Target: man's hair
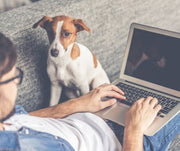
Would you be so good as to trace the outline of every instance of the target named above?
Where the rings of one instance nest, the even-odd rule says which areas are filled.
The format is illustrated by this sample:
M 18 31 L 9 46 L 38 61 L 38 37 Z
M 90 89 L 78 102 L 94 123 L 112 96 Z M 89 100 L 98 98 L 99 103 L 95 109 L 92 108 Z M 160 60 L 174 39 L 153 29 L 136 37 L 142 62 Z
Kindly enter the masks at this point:
M 16 62 L 17 58 L 16 48 L 15 47 L 11 41 L 6 36 L 1 33 L 0 34 L 0 78 L 5 74 L 9 72 L 12 69 Z

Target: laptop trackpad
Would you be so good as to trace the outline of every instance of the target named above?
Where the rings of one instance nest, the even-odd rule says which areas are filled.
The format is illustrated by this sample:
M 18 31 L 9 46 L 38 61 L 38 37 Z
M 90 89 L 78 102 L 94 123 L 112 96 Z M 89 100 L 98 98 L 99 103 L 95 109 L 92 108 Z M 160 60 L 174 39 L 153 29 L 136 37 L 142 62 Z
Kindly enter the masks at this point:
M 107 119 L 109 119 L 115 122 L 120 124 L 121 125 L 125 125 L 125 119 L 126 113 L 129 108 L 130 107 L 126 105 L 118 102 L 117 104 L 116 104 L 112 107 L 103 113 L 103 117 Z

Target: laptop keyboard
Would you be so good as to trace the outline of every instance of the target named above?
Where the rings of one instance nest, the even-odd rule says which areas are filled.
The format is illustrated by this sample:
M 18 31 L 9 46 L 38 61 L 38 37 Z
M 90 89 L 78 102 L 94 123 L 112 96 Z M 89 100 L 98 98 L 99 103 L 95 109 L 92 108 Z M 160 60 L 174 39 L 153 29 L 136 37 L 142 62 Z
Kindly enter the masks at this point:
M 134 87 L 133 86 L 122 83 L 119 83 L 115 86 L 117 86 L 125 93 L 126 99 L 127 100 L 117 100 L 120 101 L 122 103 L 126 104 L 130 106 L 137 100 L 143 97 L 144 98 L 149 97 L 147 96 L 151 96 L 154 97 L 158 99 L 158 103 L 162 106 L 162 108 L 158 114 L 158 116 L 162 117 L 162 118 L 166 115 L 164 114 L 168 114 L 179 102 L 175 100 L 168 98 L 167 97 L 156 94 L 142 89 Z

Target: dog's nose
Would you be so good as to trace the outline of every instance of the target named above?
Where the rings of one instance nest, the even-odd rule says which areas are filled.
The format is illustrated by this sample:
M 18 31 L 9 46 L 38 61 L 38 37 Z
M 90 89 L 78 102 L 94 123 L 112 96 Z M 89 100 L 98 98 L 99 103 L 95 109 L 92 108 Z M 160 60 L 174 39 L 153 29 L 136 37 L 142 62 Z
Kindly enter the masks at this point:
M 51 49 L 51 54 L 53 57 L 57 57 L 59 53 L 59 50 L 55 49 Z

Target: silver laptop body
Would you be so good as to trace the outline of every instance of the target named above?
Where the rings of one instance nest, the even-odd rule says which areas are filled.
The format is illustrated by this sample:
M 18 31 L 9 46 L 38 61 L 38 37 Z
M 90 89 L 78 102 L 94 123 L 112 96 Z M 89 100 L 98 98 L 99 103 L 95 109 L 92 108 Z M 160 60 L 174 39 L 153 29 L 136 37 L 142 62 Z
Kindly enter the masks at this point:
M 180 111 L 180 66 L 180 33 L 177 33 L 169 31 L 138 24 L 133 23 L 130 28 L 127 44 L 119 79 L 116 80 L 112 83 L 120 87 L 119 84 L 123 85 L 127 85 L 135 88 L 134 92 L 141 95 L 141 90 L 148 91 L 148 93 L 146 97 L 150 95 L 155 95 L 162 96 L 161 105 L 169 110 L 161 113 L 157 116 L 149 128 L 146 130 L 145 135 L 152 136 L 170 120 Z M 118 103 L 110 107 L 96 113 L 100 117 L 111 120 L 124 126 L 125 122 L 125 115 L 127 111 L 131 105 L 125 104 L 118 100 Z M 140 98 L 133 95 L 133 93 L 129 95 L 129 98 L 134 97 L 134 101 Z M 131 90 L 127 90 L 124 95 L 127 95 Z M 165 98 L 169 98 L 165 101 Z M 170 106 L 172 106 L 170 110 Z

